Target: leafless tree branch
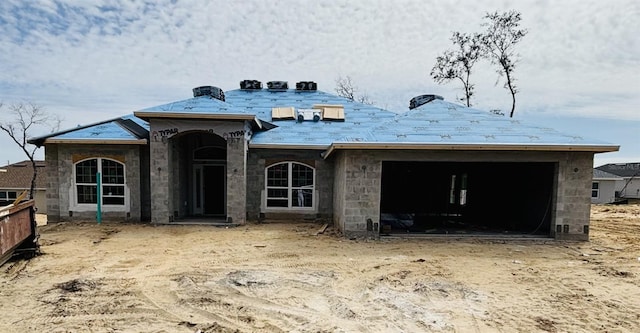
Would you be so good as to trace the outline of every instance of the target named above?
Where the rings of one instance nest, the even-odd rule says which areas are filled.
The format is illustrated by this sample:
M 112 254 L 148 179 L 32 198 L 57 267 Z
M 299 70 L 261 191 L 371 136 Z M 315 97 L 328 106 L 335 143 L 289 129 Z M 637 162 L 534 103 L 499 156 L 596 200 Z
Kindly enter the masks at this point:
M 353 83 L 350 76 L 344 76 L 346 77 L 339 76 L 336 80 L 336 86 L 335 90 L 338 96 L 344 97 L 353 101 L 370 105 L 374 103 L 366 93 L 358 95 L 357 93 L 357 89 Z
M 37 174 L 37 170 L 35 160 L 35 153 L 38 147 L 29 143 L 28 140 L 33 130 L 37 127 L 47 127 L 53 130 L 57 130 L 61 122 L 61 118 L 57 115 L 47 113 L 43 108 L 32 102 L 24 103 L 14 103 L 7 106 L 8 110 L 7 115 L 0 120 L 0 129 L 4 132 L 16 143 L 29 159 L 32 165 L 33 173 L 29 195 L 29 198 L 33 198 Z M 4 105 L 0 102 L 0 110 Z

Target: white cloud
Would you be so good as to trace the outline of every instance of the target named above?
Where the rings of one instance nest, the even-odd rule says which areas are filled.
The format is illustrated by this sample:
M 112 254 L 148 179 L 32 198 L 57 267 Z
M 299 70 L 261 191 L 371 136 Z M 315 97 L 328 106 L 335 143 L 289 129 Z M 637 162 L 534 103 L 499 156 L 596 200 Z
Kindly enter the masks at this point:
M 235 89 L 241 79 L 276 80 L 316 80 L 322 90 L 332 92 L 337 75 L 350 75 L 359 87 L 381 105 L 396 110 L 406 109 L 409 98 L 422 93 L 437 93 L 452 101 L 461 94 L 457 84 L 435 85 L 429 76 L 435 57 L 450 46 L 451 31 L 478 32 L 485 12 L 515 9 L 522 13 L 522 26 L 530 30 L 518 49 L 522 57 L 515 74 L 519 88 L 517 112 L 550 112 L 640 120 L 637 110 L 640 93 L 640 46 L 638 42 L 640 3 L 634 0 L 602 1 L 520 1 L 510 4 L 498 0 L 471 2 L 440 1 L 432 3 L 416 0 L 390 1 L 190 1 L 132 1 L 126 0 L 25 2 L 18 0 L 4 0 L 0 5 L 0 101 L 32 100 L 52 111 L 65 111 L 69 126 L 128 113 L 133 110 L 189 97 L 193 87 L 210 83 L 225 89 Z M 482 109 L 510 108 L 510 95 L 496 81 L 495 71 L 485 64 L 479 66 L 472 79 L 479 89 L 474 105 Z

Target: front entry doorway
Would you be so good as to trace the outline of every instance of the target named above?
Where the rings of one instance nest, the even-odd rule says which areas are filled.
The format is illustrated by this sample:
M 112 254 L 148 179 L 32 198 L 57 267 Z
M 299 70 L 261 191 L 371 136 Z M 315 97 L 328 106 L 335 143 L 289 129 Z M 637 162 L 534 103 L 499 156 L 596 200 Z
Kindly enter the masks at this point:
M 193 178 L 194 179 L 193 208 L 194 215 L 219 216 L 226 216 L 226 165 L 222 164 L 195 164 L 193 171 L 194 171 Z
M 212 133 L 201 131 L 183 132 L 175 138 L 173 157 L 179 164 L 174 167 L 172 183 L 174 196 L 177 196 L 174 202 L 176 208 L 173 213 L 177 220 L 204 223 L 226 220 L 227 208 L 227 157 L 226 140 L 220 136 Z

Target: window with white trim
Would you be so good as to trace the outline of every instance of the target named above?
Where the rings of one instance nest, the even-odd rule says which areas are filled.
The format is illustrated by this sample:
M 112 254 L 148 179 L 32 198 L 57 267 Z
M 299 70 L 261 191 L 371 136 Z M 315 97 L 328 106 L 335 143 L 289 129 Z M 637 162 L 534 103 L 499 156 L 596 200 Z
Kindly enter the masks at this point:
M 283 162 L 269 166 L 266 170 L 266 207 L 271 208 L 294 209 L 309 209 L 313 208 L 314 196 L 315 169 L 309 166 L 295 162 Z
M 594 198 L 598 198 L 599 196 L 599 183 L 597 182 L 592 182 L 592 190 L 591 197 Z
M 78 204 L 97 204 L 98 197 L 97 184 L 97 173 L 99 172 L 101 176 L 101 201 L 102 205 L 108 205 L 121 206 L 125 205 L 125 181 L 124 164 L 114 160 L 103 158 L 94 158 L 81 161 L 75 164 L 75 176 L 76 200 Z
M 18 192 L 16 191 L 0 191 L 0 200 L 16 200 Z

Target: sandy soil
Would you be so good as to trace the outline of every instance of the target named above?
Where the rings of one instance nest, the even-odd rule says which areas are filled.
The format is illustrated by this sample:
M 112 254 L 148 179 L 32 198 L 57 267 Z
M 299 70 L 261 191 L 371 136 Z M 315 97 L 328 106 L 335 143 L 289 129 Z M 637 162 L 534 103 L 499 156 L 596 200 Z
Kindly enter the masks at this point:
M 320 225 L 307 223 L 253 224 L 235 228 L 79 223 L 50 224 L 40 227 L 43 254 L 29 261 L 9 262 L 0 268 L 1 332 L 425 332 L 640 332 L 640 205 L 623 206 L 593 206 L 590 242 L 457 239 L 386 239 L 378 241 L 354 241 L 341 238 L 330 229 L 322 235 L 315 235 Z

